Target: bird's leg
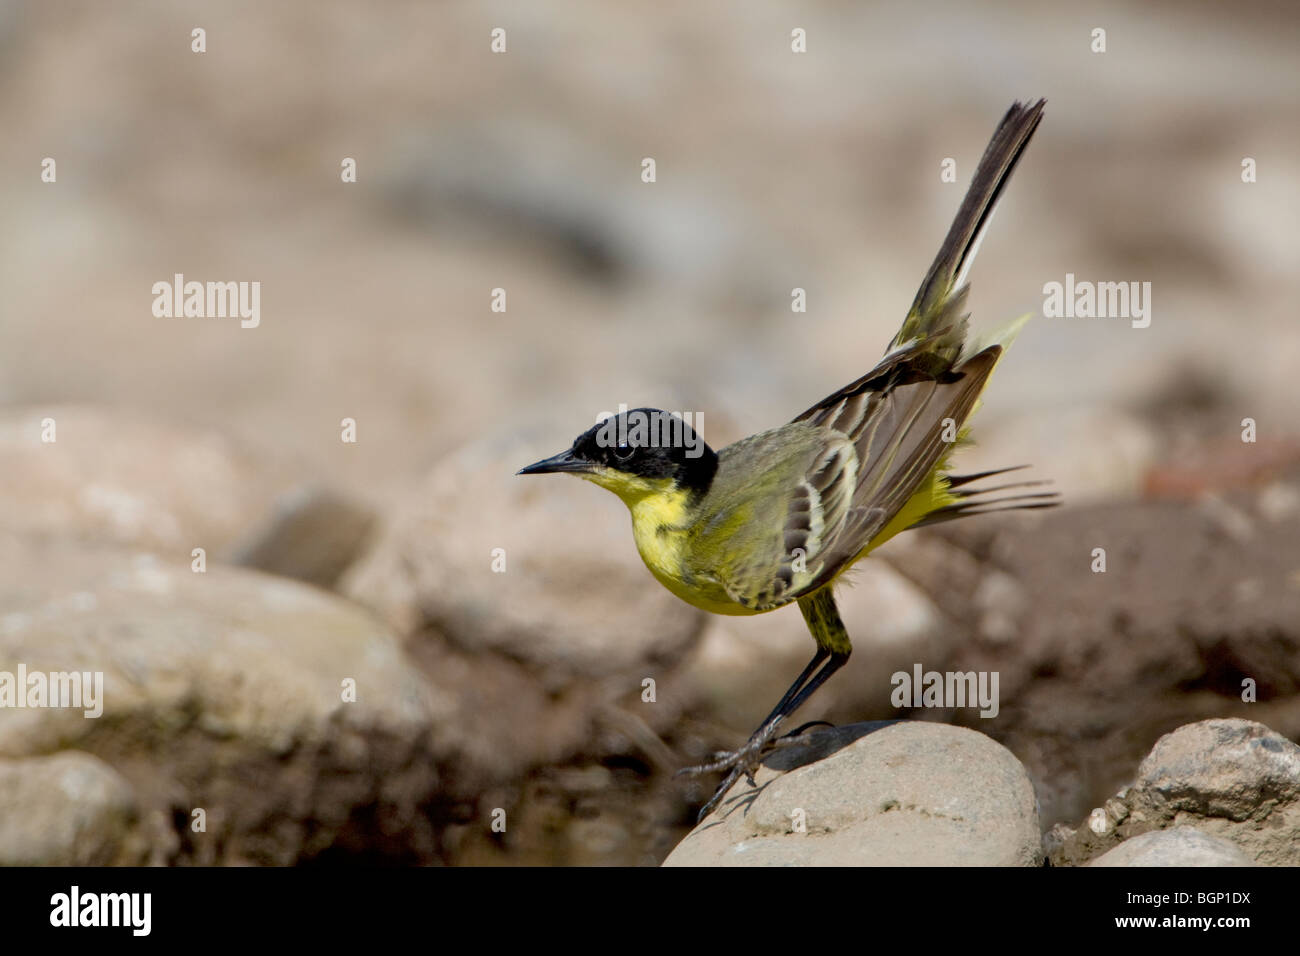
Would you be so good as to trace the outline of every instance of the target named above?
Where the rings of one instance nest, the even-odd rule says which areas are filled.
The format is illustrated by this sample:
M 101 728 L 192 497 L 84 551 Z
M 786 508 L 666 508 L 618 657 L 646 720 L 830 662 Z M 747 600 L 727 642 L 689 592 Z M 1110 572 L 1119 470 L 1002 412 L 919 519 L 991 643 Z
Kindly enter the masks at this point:
M 696 775 L 727 769 L 735 765 L 739 757 L 750 749 L 761 749 L 772 737 L 782 721 L 800 705 L 794 702 L 820 664 L 832 655 L 823 648 L 819 648 L 812 660 L 787 691 L 777 705 L 753 733 L 745 747 L 737 751 L 722 751 L 715 753 L 712 761 L 706 764 L 681 769 L 678 774 Z M 826 673 L 824 678 L 819 673 L 817 683 L 810 689 L 816 689 L 830 674 Z M 807 698 L 800 698 L 799 703 Z
M 700 813 L 699 820 L 707 816 L 742 774 L 755 786 L 753 774 L 761 762 L 760 757 L 770 744 L 781 723 L 807 701 L 834 672 L 844 665 L 851 653 L 851 645 L 828 586 L 813 595 L 799 600 L 800 608 L 818 646 L 815 656 L 744 746 L 736 751 L 717 753 L 711 762 L 699 766 L 686 768 L 677 773 L 694 775 L 729 769 L 727 776 Z
M 830 656 L 830 652 L 819 646 L 813 658 L 770 713 L 763 721 L 755 733 L 759 733 L 769 724 L 782 718 L 792 712 L 793 708 L 787 710 L 795 697 L 812 676 L 820 664 Z

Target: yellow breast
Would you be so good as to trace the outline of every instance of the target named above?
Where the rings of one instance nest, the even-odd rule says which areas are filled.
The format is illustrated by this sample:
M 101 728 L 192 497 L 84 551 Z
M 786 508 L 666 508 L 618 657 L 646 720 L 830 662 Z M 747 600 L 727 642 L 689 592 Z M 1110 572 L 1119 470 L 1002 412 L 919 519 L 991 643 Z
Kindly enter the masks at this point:
M 588 479 L 617 494 L 624 502 L 631 512 L 634 539 L 642 560 L 656 579 L 674 595 L 694 606 L 713 613 L 745 616 L 756 612 L 732 602 L 723 588 L 702 569 L 692 570 L 698 562 L 692 562 L 689 509 L 690 491 L 675 487 L 671 479 L 648 479 L 609 470 L 590 475 Z

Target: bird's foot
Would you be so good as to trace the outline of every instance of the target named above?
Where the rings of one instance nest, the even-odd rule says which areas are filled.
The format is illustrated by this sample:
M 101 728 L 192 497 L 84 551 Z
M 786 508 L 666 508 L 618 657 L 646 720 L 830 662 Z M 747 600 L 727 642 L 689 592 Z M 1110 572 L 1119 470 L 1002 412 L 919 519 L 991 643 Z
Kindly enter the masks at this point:
M 805 745 L 809 742 L 808 728 L 827 723 L 822 720 L 808 723 L 779 738 L 773 738 L 783 718 L 776 718 L 755 732 L 744 746 L 735 751 L 721 751 L 713 754 L 713 759 L 705 764 L 681 769 L 676 774 L 694 776 L 721 771 L 728 771 L 727 775 L 709 800 L 700 811 L 697 822 L 707 817 L 740 777 L 743 774 L 751 786 L 757 786 L 753 775 L 761 765 L 763 757 L 772 750 Z

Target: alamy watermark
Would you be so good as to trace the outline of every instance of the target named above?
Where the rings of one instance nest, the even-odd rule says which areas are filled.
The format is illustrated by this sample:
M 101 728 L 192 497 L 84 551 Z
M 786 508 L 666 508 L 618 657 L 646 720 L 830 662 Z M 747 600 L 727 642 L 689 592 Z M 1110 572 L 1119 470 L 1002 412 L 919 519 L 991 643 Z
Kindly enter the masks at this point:
M 212 318 L 239 317 L 241 328 L 256 328 L 260 323 L 260 281 L 211 281 L 204 283 L 186 280 L 183 274 L 177 273 L 171 282 L 163 281 L 155 282 L 151 289 L 154 297 L 152 312 L 155 317 L 183 317 Z
M 0 671 L 0 708 L 82 708 L 86 718 L 99 718 L 103 712 L 104 672 L 74 671 L 28 671 L 25 664 L 19 662 L 16 672 Z
M 1147 328 L 1151 322 L 1151 282 L 1108 282 L 1076 281 L 1074 273 L 1067 273 L 1064 282 L 1049 281 L 1043 287 L 1044 300 L 1043 313 L 1046 318 L 1130 318 L 1132 328 Z
M 81 892 L 79 885 L 73 884 L 67 893 L 54 893 L 50 899 L 51 910 L 49 920 L 52 927 L 119 927 L 131 929 L 134 936 L 148 936 L 151 931 L 151 914 L 152 894 L 148 892 Z
M 684 448 L 687 458 L 699 458 L 703 453 L 705 443 L 699 433 L 703 427 L 703 413 L 638 409 L 630 411 L 625 403 L 620 403 L 617 413 L 601 412 L 596 419 L 603 426 L 597 431 L 596 440 L 599 447 L 624 447 L 635 448 L 658 447 Z
M 999 673 L 995 671 L 943 672 L 923 670 L 922 664 L 916 663 L 911 674 L 902 670 L 891 675 L 891 704 L 896 708 L 932 708 L 955 709 L 979 706 L 982 718 L 995 718 L 999 711 Z

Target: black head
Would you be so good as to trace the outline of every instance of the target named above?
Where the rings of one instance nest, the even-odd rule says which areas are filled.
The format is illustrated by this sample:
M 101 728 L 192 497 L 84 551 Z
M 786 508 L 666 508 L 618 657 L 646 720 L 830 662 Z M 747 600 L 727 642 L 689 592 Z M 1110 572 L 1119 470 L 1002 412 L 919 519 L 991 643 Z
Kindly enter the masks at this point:
M 579 474 L 620 492 L 625 477 L 645 479 L 648 483 L 670 478 L 679 487 L 703 494 L 710 486 L 718 464 L 717 455 L 682 417 L 657 409 L 639 408 L 607 418 L 579 436 L 567 451 L 524 468 L 518 474 L 556 473 L 563 472 Z

